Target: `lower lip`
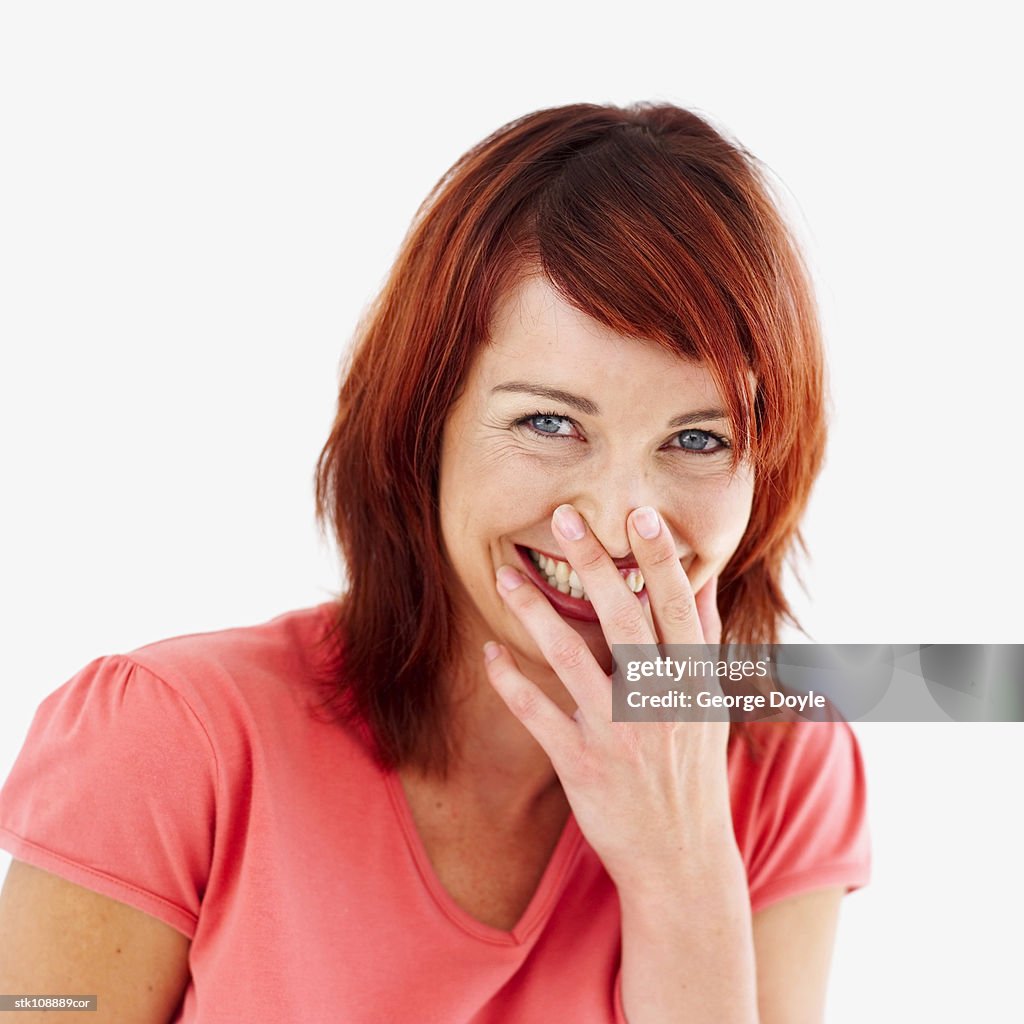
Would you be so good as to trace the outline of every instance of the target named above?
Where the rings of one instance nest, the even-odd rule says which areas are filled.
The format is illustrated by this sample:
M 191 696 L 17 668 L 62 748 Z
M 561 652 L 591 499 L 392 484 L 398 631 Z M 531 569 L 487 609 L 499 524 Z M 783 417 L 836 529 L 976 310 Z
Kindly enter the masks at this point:
M 549 584 L 530 555 L 529 550 L 517 545 L 516 549 L 531 579 L 555 608 L 564 616 L 580 621 L 599 622 L 599 618 L 592 603 L 563 593 Z M 641 604 L 649 604 L 646 588 L 634 595 Z

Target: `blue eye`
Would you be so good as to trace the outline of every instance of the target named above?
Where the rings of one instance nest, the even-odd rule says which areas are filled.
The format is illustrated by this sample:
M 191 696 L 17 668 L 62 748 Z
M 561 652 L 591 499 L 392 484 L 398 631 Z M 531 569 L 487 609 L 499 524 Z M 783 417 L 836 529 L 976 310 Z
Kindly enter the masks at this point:
M 697 429 L 688 429 L 677 435 L 680 447 L 687 451 L 710 454 L 728 447 L 728 443 L 720 436 L 709 431 Z
M 526 425 L 533 433 L 549 436 L 570 436 L 572 420 L 567 417 L 553 413 L 538 413 L 532 415 L 517 421 L 517 425 Z
M 534 436 L 550 438 L 573 438 L 575 423 L 570 417 L 558 413 L 538 411 L 515 421 L 515 426 Z M 670 446 L 692 454 L 711 455 L 727 449 L 731 446 L 726 438 L 707 430 L 691 428 L 681 432 L 672 439 L 679 442 Z

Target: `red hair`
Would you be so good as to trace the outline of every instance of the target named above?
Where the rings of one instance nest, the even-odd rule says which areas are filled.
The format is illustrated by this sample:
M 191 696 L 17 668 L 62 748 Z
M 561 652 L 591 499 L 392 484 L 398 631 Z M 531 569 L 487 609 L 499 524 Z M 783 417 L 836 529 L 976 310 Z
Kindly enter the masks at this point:
M 782 566 L 800 539 L 799 522 L 821 463 L 825 438 L 823 353 L 812 285 L 796 242 L 772 199 L 768 179 L 755 158 L 691 111 L 661 103 L 624 107 L 577 104 L 538 111 L 507 124 L 465 154 L 434 187 L 418 212 L 383 289 L 361 323 L 342 379 L 336 419 L 315 468 L 317 520 L 330 522 L 347 566 L 348 589 L 339 602 L 335 635 L 343 663 L 334 664 L 327 703 L 344 721 L 361 724 L 384 768 L 412 764 L 443 774 L 454 750 L 441 680 L 457 640 L 437 509 L 442 429 L 475 353 L 485 341 L 495 303 L 529 270 L 539 269 L 567 301 L 621 335 L 651 340 L 709 367 L 732 422 L 735 459 L 750 457 L 756 470 L 753 503 L 747 530 L 718 582 L 724 642 L 776 643 L 781 622 L 794 620 L 781 588 Z

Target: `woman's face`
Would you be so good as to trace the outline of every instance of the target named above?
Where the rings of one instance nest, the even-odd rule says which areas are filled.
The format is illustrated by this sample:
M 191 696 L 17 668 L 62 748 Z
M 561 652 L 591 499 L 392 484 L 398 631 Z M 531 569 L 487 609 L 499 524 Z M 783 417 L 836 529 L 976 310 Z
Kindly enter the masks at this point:
M 495 571 L 505 562 L 529 574 L 563 617 L 582 635 L 607 672 L 611 658 L 593 609 L 570 581 L 558 579 L 562 550 L 550 527 L 553 509 L 571 502 L 624 573 L 633 561 L 625 523 L 630 510 L 647 504 L 659 510 L 674 537 L 679 559 L 695 591 L 722 570 L 737 547 L 749 520 L 754 476 L 746 462 L 734 471 L 729 460 L 730 427 L 711 376 L 702 366 L 669 353 L 652 342 L 621 337 L 568 304 L 538 275 L 513 290 L 494 312 L 490 344 L 481 347 L 444 427 L 440 473 L 440 524 L 447 557 L 454 572 L 457 615 L 467 647 L 461 653 L 470 665 L 488 638 L 507 645 L 524 671 L 551 672 L 538 647 L 495 591 Z M 541 569 L 530 551 L 547 556 Z

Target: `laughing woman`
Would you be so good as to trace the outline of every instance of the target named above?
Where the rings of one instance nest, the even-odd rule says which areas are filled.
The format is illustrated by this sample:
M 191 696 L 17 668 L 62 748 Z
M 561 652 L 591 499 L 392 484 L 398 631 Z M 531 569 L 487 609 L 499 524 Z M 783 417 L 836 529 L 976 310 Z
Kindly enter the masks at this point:
M 823 366 L 818 323 L 807 273 L 755 159 L 694 114 L 670 105 L 576 105 L 535 112 L 504 127 L 461 158 L 425 201 L 384 288 L 363 322 L 342 379 L 336 421 L 316 469 L 318 516 L 334 528 L 348 573 L 340 598 L 255 625 L 175 638 L 93 661 L 43 702 L 0 799 L 0 844 L 15 856 L 0 904 L 0 992 L 96 992 L 101 1020 L 211 1022 L 250 1020 L 501 1024 L 821 1021 L 841 895 L 867 882 L 869 863 L 863 771 L 855 738 L 845 723 L 612 723 L 610 645 L 774 641 L 789 613 L 779 580 L 824 451 Z

